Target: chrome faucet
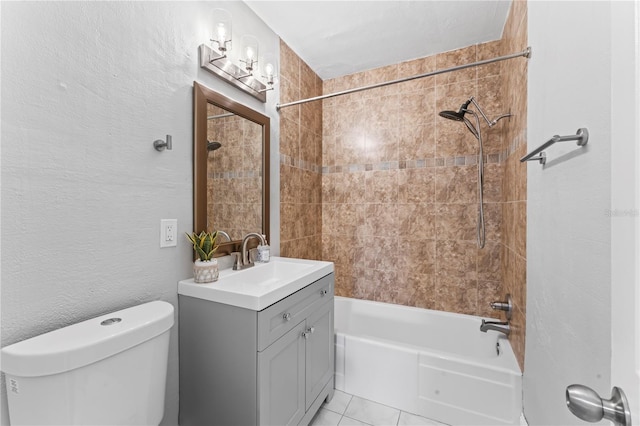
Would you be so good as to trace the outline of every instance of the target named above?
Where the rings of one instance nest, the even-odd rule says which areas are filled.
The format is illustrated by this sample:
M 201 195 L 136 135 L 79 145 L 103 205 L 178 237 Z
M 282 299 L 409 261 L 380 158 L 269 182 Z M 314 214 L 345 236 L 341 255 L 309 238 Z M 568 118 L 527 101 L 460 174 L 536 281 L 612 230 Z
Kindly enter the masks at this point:
M 262 235 L 257 233 L 249 233 L 243 237 L 241 248 L 241 252 L 238 254 L 233 267 L 234 270 L 239 270 L 254 266 L 254 263 L 248 255 L 247 245 L 249 240 L 252 238 L 258 238 L 261 245 L 266 245 L 266 241 Z
M 483 318 L 480 328 L 480 332 L 486 332 L 489 330 L 500 332 L 508 336 L 511 331 L 510 327 L 509 322 L 492 321 L 485 321 Z

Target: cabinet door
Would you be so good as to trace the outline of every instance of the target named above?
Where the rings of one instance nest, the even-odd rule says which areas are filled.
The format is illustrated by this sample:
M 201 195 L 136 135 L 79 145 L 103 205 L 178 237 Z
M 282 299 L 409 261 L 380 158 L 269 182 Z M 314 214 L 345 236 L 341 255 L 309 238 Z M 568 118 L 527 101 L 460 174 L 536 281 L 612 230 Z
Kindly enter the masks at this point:
M 302 335 L 305 329 L 305 322 L 303 321 L 263 351 L 258 353 L 258 390 L 259 424 L 276 426 L 291 425 L 297 425 L 305 413 L 305 340 Z
M 306 409 L 309 408 L 334 373 L 334 330 L 333 319 L 334 307 L 333 298 L 332 298 L 317 310 L 307 319 L 306 358 Z

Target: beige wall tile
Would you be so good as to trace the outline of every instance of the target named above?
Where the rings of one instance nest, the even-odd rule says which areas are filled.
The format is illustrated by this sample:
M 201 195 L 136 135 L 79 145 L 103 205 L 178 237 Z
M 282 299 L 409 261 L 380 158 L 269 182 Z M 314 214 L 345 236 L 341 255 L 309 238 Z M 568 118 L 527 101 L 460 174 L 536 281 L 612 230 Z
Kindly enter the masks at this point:
M 404 169 L 398 170 L 398 201 L 402 203 L 432 203 L 435 201 L 436 181 L 436 169 L 432 167 L 424 168 Z
M 403 239 L 409 241 L 418 241 L 435 240 L 436 236 L 436 229 L 437 217 L 435 204 L 421 203 L 405 203 L 403 204 L 398 204 L 398 225 L 397 234 Z
M 441 277 L 466 279 L 475 280 L 477 277 L 477 247 L 475 242 L 455 240 L 436 240 L 436 255 L 437 261 L 436 276 Z
M 398 270 L 398 285 L 403 289 L 405 294 L 398 296 L 398 303 L 406 305 L 429 309 L 435 309 L 435 276 L 432 274 L 419 274 L 411 270 Z
M 477 57 L 476 54 L 476 46 L 475 45 L 447 52 L 438 54 L 436 56 L 436 69 L 442 69 L 449 68 L 460 65 L 475 62 Z M 471 67 L 463 70 L 436 75 L 436 84 L 439 85 L 457 83 L 476 79 L 476 68 Z
M 473 203 L 477 202 L 477 185 L 478 179 L 476 166 L 453 166 L 447 167 L 436 168 L 435 193 L 435 200 L 439 203 Z
M 476 315 L 478 304 L 478 285 L 476 280 L 459 278 L 451 276 L 437 276 L 435 287 L 435 309 L 452 312 L 465 314 Z
M 398 160 L 404 160 L 425 159 L 435 157 L 436 151 L 436 122 L 428 124 L 412 124 L 400 125 L 399 133 L 396 137 L 398 141 Z
M 382 170 L 380 171 L 373 171 L 365 174 L 365 201 L 369 203 L 398 203 L 398 170 Z
M 471 204 L 456 204 L 438 203 L 436 209 L 436 224 L 435 229 L 437 240 L 453 240 L 476 241 L 477 206 L 475 203 Z

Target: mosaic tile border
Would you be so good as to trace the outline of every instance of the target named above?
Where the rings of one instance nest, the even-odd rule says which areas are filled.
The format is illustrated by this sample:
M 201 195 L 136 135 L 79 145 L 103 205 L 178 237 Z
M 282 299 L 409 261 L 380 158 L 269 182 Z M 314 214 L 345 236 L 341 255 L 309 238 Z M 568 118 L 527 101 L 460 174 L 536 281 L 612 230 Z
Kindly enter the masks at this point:
M 349 173 L 368 171 L 393 170 L 438 167 L 464 166 L 477 164 L 478 159 L 478 155 L 473 155 L 449 157 L 442 157 L 393 161 L 388 161 L 376 163 L 361 163 L 344 165 L 328 166 L 322 166 L 303 160 L 295 159 L 288 155 L 284 154 L 280 154 L 280 164 L 286 165 L 300 169 L 322 174 Z M 497 164 L 504 163 L 508 157 L 515 153 L 520 146 L 526 143 L 526 129 L 524 129 L 514 138 L 507 148 L 498 153 L 488 154 L 484 156 L 485 160 L 485 164 Z
M 256 171 L 250 170 L 252 171 L 239 171 L 217 172 L 213 172 L 207 173 L 207 179 L 221 179 L 244 178 L 251 178 L 262 177 L 262 170 Z
M 299 159 L 295 159 L 288 155 L 280 153 L 280 164 L 282 164 L 316 173 L 321 173 L 322 166 L 303 160 Z

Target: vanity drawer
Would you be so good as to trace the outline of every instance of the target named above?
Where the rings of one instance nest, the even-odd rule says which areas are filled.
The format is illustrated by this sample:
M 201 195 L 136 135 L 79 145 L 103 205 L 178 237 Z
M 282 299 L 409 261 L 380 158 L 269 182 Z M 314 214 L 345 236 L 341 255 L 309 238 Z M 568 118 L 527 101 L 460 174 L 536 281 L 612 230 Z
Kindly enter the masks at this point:
M 334 274 L 331 273 L 280 301 L 258 312 L 257 325 L 258 351 L 261 351 L 302 321 L 318 306 L 334 296 Z

